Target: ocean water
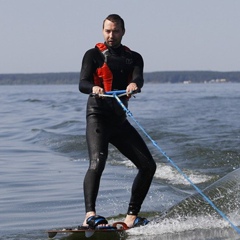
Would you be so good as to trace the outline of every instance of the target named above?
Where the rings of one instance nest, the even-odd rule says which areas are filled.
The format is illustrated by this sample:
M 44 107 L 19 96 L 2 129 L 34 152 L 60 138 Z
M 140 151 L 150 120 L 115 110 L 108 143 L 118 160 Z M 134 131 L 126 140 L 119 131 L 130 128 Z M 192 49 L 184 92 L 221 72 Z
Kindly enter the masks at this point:
M 85 137 L 85 107 L 88 96 L 78 92 L 78 86 L 72 85 L 33 85 L 29 86 L 0 86 L 0 140 L 0 239 L 16 240 L 47 239 L 46 229 L 74 226 L 80 225 L 84 218 L 83 179 L 88 166 L 88 156 Z M 148 84 L 144 86 L 141 93 L 130 99 L 129 108 L 133 116 L 170 159 L 190 178 L 193 183 L 202 190 L 227 174 L 240 167 L 240 85 L 232 83 L 216 84 Z M 157 221 L 161 213 L 178 203 L 196 191 L 184 178 L 162 153 L 142 132 L 130 116 L 129 121 L 136 127 L 145 140 L 157 163 L 157 170 L 151 188 L 143 205 L 141 214 L 152 220 L 151 224 L 143 228 L 136 228 L 129 231 L 127 238 L 132 240 L 171 239 L 178 240 L 199 239 L 240 239 L 240 235 L 221 217 L 216 218 L 210 214 L 179 218 Z M 102 179 L 97 205 L 98 214 L 103 215 L 108 218 L 110 222 L 114 220 L 122 220 L 127 208 L 131 190 L 131 185 L 137 170 L 133 165 L 114 148 L 110 145 L 108 161 Z M 231 207 L 228 200 L 219 195 L 222 199 L 221 205 L 225 206 L 225 213 L 236 226 L 240 226 L 239 211 L 240 202 Z M 240 189 L 232 189 L 233 193 L 239 194 Z

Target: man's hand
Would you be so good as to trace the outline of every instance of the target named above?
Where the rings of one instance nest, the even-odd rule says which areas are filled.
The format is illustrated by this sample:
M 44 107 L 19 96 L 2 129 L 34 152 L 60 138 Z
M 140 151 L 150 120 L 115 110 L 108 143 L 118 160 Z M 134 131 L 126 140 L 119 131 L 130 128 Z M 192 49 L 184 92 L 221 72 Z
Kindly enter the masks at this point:
M 94 86 L 92 89 L 92 93 L 95 94 L 104 94 L 104 89 L 98 86 Z
M 138 89 L 137 84 L 135 83 L 131 83 L 127 86 L 126 90 L 127 94 L 127 96 L 132 95 L 130 93 L 134 92 L 132 91 L 137 91 Z

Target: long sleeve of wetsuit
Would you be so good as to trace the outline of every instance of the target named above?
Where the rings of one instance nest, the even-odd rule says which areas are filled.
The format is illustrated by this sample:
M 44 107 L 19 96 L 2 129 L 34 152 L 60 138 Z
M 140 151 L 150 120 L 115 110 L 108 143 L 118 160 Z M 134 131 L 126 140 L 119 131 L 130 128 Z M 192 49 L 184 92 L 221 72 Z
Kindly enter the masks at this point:
M 132 51 L 132 52 L 134 59 L 134 67 L 132 75 L 132 81 L 131 79 L 130 83 L 136 83 L 136 84 L 140 90 L 142 88 L 144 83 L 143 72 L 144 64 L 143 59 L 141 55 L 139 53 L 135 52 Z
M 79 87 L 79 91 L 83 93 L 90 94 L 94 85 L 94 82 L 93 75 L 96 70 L 103 62 L 103 60 L 100 55 L 98 50 L 93 48 L 93 49 L 88 50 L 85 54 L 82 61 L 82 65 L 80 75 Z

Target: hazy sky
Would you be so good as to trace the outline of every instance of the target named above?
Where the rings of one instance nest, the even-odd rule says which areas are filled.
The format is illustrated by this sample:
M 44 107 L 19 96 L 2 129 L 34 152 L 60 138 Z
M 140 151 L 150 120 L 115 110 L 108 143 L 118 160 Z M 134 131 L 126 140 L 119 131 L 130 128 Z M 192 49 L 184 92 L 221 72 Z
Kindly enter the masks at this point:
M 0 0 L 0 73 L 32 73 L 55 72 L 79 72 L 83 54 L 97 43 L 103 41 L 102 32 L 102 21 L 109 13 L 116 13 L 122 16 L 126 25 L 126 33 L 121 43 L 142 54 L 145 62 L 144 72 L 158 71 L 189 70 L 240 71 L 240 0 L 117 0 L 22 0 Z

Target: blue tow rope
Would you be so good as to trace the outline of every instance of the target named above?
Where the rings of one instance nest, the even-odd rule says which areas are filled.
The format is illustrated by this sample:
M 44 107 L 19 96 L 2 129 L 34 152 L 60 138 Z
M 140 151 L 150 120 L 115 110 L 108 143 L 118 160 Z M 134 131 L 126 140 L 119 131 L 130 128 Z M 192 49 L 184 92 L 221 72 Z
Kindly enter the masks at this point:
M 134 117 L 130 110 L 123 104 L 119 97 L 119 96 L 126 95 L 126 91 L 124 90 L 121 90 L 117 91 L 105 92 L 106 96 L 113 96 L 117 101 L 129 117 L 133 118 L 132 119 L 138 126 L 146 136 L 152 143 L 162 154 L 177 170 L 195 189 L 203 198 L 203 199 L 211 205 L 219 214 L 222 218 L 226 220 L 235 231 L 239 234 L 240 234 L 240 229 L 230 221 L 226 215 L 219 209 L 216 206 L 197 186 L 192 182 L 189 178 L 174 162 L 160 147 L 149 135 L 136 119 Z

